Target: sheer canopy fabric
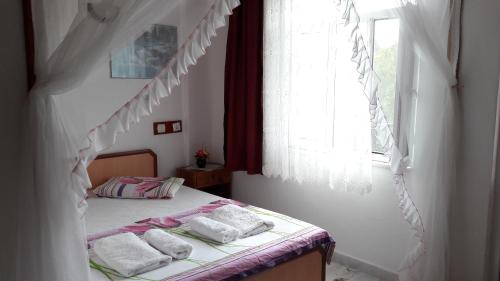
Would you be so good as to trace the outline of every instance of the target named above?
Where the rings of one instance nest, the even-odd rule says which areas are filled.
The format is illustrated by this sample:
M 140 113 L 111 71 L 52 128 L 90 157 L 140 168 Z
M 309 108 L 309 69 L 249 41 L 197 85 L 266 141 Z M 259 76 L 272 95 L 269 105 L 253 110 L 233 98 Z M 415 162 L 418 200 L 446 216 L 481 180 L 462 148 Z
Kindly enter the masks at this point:
M 402 2 L 396 11 L 404 27 L 407 38 L 411 38 L 412 50 L 418 60 L 418 70 L 412 73 L 413 87 L 408 89 L 403 88 L 399 91 L 413 91 L 417 93 L 417 107 L 413 124 L 404 124 L 407 132 L 406 138 L 411 140 L 411 148 L 408 153 L 400 146 L 393 150 L 393 171 L 400 171 L 403 175 L 404 184 L 419 211 L 420 222 L 423 229 L 413 227 L 417 243 L 403 265 L 400 280 L 447 280 L 449 267 L 449 208 L 452 192 L 456 184 L 456 157 L 458 141 L 458 98 L 456 90 L 456 71 L 458 56 L 461 0 L 432 1 L 422 0 L 410 2 Z M 416 216 L 405 216 L 412 226 L 416 226 L 415 220 Z M 408 162 L 397 159 L 409 159 L 409 165 L 400 164 Z M 403 137 L 398 135 L 399 140 Z
M 461 0 L 428 1 L 424 0 L 406 1 L 383 1 L 400 21 L 400 54 L 404 54 L 403 64 L 399 66 L 397 76 L 398 83 L 396 91 L 400 98 L 396 114 L 400 115 L 397 133 L 393 131 L 388 124 L 376 93 L 370 100 L 372 120 L 377 128 L 377 138 L 384 140 L 386 153 L 391 155 L 391 167 L 394 174 L 394 182 L 400 201 L 400 207 L 404 217 L 411 227 L 415 239 L 409 247 L 409 252 L 402 263 L 399 280 L 447 280 L 449 240 L 449 202 L 456 178 L 456 148 L 458 143 L 457 124 L 458 124 L 456 82 L 455 74 L 458 59 L 460 14 Z M 352 1 L 341 1 L 346 9 L 346 18 L 358 18 L 356 8 L 374 7 L 373 1 L 364 0 Z M 364 47 L 359 48 L 359 44 L 354 44 L 358 50 L 367 51 Z
M 21 180 L 18 203 L 19 217 L 16 251 L 16 280 L 88 280 L 88 262 L 84 224 L 86 188 L 90 186 L 86 167 L 97 153 L 113 145 L 118 135 L 125 132 L 143 117 L 149 115 L 162 98 L 168 96 L 173 88 L 180 83 L 180 79 L 205 51 L 217 29 L 225 24 L 225 17 L 239 4 L 239 0 L 109 0 L 95 1 L 37 0 L 32 3 L 36 33 L 36 67 L 37 83 L 31 93 L 26 109 L 27 126 L 23 138 L 23 176 Z M 112 103 L 100 102 L 111 94 L 105 91 L 89 92 L 83 90 L 88 77 L 98 63 L 107 59 L 110 53 L 128 45 L 154 24 L 166 24 L 176 26 L 179 45 L 177 51 L 152 80 L 145 80 L 145 86 L 133 96 L 114 96 Z
M 390 157 L 396 191 L 403 216 L 412 230 L 414 238 L 401 265 L 400 280 L 447 280 L 449 239 L 448 226 L 449 201 L 455 184 L 455 166 L 457 139 L 457 101 L 455 76 L 458 54 L 460 0 L 390 0 L 374 1 L 368 0 L 306 1 L 281 1 L 267 0 L 265 25 L 264 100 L 264 174 L 300 181 L 313 180 L 329 183 L 331 187 L 359 191 L 368 191 L 366 183 L 369 179 L 369 160 L 367 148 L 371 144 L 356 141 L 357 137 L 370 139 L 369 130 L 364 125 L 368 119 L 377 133 L 376 137 L 386 155 Z M 399 18 L 399 53 L 395 91 L 398 97 L 395 109 L 396 123 L 391 126 L 382 107 L 378 91 L 380 81 L 371 64 L 368 41 L 359 24 L 382 10 L 389 13 L 391 17 Z M 348 174 L 336 171 L 350 171 L 365 183 L 357 185 Z M 335 153 L 335 144 L 343 144 L 344 153 Z M 335 103 L 348 110 L 338 112 Z M 342 83 L 346 83 L 350 88 L 341 88 Z M 341 45 L 347 42 L 351 45 L 345 47 Z

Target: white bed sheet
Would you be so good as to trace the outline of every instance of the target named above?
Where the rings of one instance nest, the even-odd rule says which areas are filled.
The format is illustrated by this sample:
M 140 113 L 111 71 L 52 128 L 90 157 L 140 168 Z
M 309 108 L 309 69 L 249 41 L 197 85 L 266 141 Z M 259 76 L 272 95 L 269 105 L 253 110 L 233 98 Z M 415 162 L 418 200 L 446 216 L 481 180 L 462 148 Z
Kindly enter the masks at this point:
M 88 198 L 88 207 L 86 217 L 87 234 L 93 234 L 132 224 L 137 221 L 148 218 L 166 216 L 193 209 L 198 207 L 224 198 L 184 186 L 182 186 L 173 199 L 161 199 L 156 200 L 146 199 L 121 199 L 99 198 Z

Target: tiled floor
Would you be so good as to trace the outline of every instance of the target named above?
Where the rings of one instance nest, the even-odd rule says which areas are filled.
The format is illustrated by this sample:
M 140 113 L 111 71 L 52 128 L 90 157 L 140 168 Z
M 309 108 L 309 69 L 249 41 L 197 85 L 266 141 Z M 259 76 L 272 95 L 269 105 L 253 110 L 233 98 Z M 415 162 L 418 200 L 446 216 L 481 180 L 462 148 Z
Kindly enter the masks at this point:
M 333 263 L 326 267 L 326 281 L 383 281 L 375 277 L 369 275 L 365 273 L 348 268 L 337 263 Z

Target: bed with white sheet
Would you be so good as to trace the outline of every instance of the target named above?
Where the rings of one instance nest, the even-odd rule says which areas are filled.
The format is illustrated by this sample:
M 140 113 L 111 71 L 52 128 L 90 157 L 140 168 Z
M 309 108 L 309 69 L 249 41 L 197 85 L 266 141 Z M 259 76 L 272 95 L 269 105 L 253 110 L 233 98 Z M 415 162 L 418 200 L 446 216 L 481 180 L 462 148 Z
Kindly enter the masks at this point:
M 94 234 L 105 231 L 124 226 L 143 219 L 171 215 L 189 210 L 223 198 L 185 186 L 183 186 L 176 194 L 173 199 L 148 199 L 148 200 L 134 199 L 89 198 L 87 201 L 89 206 L 88 207 L 86 225 L 88 234 Z
M 335 243 L 327 232 L 313 225 L 278 213 L 206 193 L 198 190 L 183 186 L 172 199 L 130 199 L 88 198 L 88 208 L 86 219 L 89 254 L 91 265 L 91 280 L 236 280 L 247 278 L 254 280 L 324 280 L 325 264 L 331 257 Z M 141 237 L 147 229 L 160 228 L 183 239 L 193 245 L 191 256 L 185 260 L 176 260 L 167 266 L 126 279 L 110 269 L 93 251 L 93 243 L 99 239 L 126 232 L 131 232 Z M 254 212 L 263 218 L 274 223 L 274 229 L 263 233 L 226 244 L 212 243 L 186 235 L 183 228 L 192 217 L 208 215 L 215 209 L 227 204 L 235 204 Z M 88 169 L 94 186 L 113 176 L 156 176 L 156 156 L 149 150 L 100 156 Z M 144 167 L 149 166 L 149 170 Z

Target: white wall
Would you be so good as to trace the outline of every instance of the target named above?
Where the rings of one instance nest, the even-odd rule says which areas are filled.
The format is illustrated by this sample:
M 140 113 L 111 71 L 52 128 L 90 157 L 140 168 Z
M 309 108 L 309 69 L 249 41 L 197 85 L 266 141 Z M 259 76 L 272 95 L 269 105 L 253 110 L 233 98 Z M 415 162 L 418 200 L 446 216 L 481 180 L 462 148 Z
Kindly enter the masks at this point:
M 158 156 L 158 175 L 175 175 L 175 169 L 188 163 L 189 124 L 189 84 L 186 77 L 181 77 L 181 87 L 174 88 L 171 95 L 163 99 L 158 107 L 154 108 L 152 115 L 141 119 L 140 123 L 132 126 L 129 132 L 118 136 L 117 143 L 101 153 L 134 150 L 148 148 L 156 152 Z M 78 125 L 82 123 L 88 128 L 78 130 L 84 132 L 103 122 L 116 110 L 133 97 L 139 93 L 150 80 L 146 79 L 129 79 L 111 78 L 109 57 L 105 57 L 93 71 L 81 87 L 74 91 L 69 95 L 58 97 L 63 104 L 64 111 L 69 109 L 67 127 L 71 130 L 72 124 Z M 183 130 L 180 134 L 153 135 L 153 123 L 161 121 L 171 121 L 174 120 L 182 120 Z M 187 30 L 181 22 L 182 15 L 178 14 L 166 18 L 163 24 L 178 26 L 178 44 L 182 43 L 184 39 L 192 30 Z M 86 109 L 94 108 L 93 115 L 77 109 L 82 103 Z
M 464 0 L 462 50 L 460 77 L 464 87 L 461 93 L 462 125 L 462 146 L 459 164 L 459 183 L 454 210 L 455 224 L 452 232 L 453 242 L 451 280 L 481 280 L 484 267 L 485 244 L 489 187 L 492 168 L 496 97 L 498 88 L 500 49 L 500 2 L 496 0 Z
M 222 147 L 223 139 L 223 119 L 224 107 L 223 103 L 224 89 L 223 83 L 224 69 L 225 43 L 228 29 L 220 29 L 211 47 L 207 50 L 208 55 L 201 57 L 196 66 L 190 67 L 188 75 L 181 78 L 181 85 L 174 90 L 172 95 L 162 100 L 160 106 L 154 109 L 153 115 L 142 119 L 140 124 L 134 125 L 128 133 L 119 136 L 115 145 L 103 153 L 149 148 L 154 150 L 158 155 L 158 169 L 160 175 L 173 175 L 177 168 L 194 162 L 194 151 L 205 146 L 211 154 L 209 161 L 223 163 L 223 151 Z M 110 79 L 109 61 L 107 59 L 100 62 L 100 67 L 92 73 L 79 92 L 92 93 L 108 93 L 100 98 L 97 94 L 93 102 L 97 100 L 107 106 L 119 107 L 124 101 L 123 97 L 131 97 L 138 93 L 148 80 L 140 79 Z M 182 120 L 183 124 L 183 133 L 153 136 L 153 121 Z M 115 100 L 121 101 L 119 105 Z M 107 116 L 99 118 L 104 120 Z M 183 33 L 189 32 L 184 30 Z M 222 62 L 218 61 L 222 58 Z
M 174 175 L 176 168 L 192 163 L 194 152 L 191 143 L 191 136 L 207 135 L 211 131 L 197 126 L 198 122 L 190 122 L 190 119 L 201 115 L 192 116 L 190 108 L 196 109 L 196 103 L 191 103 L 192 100 L 196 101 L 201 96 L 189 97 L 191 85 L 195 90 L 199 90 L 188 82 L 190 77 L 181 76 L 181 86 L 174 88 L 171 95 L 161 100 L 161 104 L 153 110 L 153 115 L 141 119 L 139 124 L 131 126 L 130 131 L 122 135 L 118 135 L 116 144 L 101 153 L 108 153 L 148 148 L 156 152 L 158 156 L 158 171 L 160 175 Z M 129 79 L 111 78 L 109 57 L 105 56 L 99 63 L 82 85 L 67 95 L 57 96 L 56 100 L 60 105 L 61 110 L 67 118 L 63 120 L 72 137 L 77 141 L 85 138 L 88 131 L 96 126 L 105 122 L 114 112 L 139 93 L 150 80 L 146 79 Z M 160 24 L 178 26 L 178 45 L 182 44 L 191 32 L 193 27 L 200 19 L 206 8 L 202 5 L 198 5 L 197 1 L 193 0 L 186 4 L 189 11 L 182 9 L 171 15 L 167 14 Z M 164 135 L 153 135 L 153 123 L 160 121 L 171 121 L 174 120 L 182 120 L 183 132 Z M 183 13 L 191 15 L 195 13 L 194 17 L 186 17 Z M 206 114 L 206 118 L 210 118 L 210 114 Z M 211 87 L 207 83 L 205 87 Z M 90 109 L 94 112 L 89 114 Z
M 120 151 L 143 148 L 151 148 L 158 154 L 159 164 L 159 173 L 163 175 L 173 174 L 176 167 L 194 163 L 194 152 L 204 146 L 210 153 L 209 161 L 224 163 L 223 150 L 224 84 L 224 71 L 225 49 L 227 34 L 227 28 L 223 28 L 217 31 L 218 35 L 213 41 L 212 45 L 207 51 L 207 55 L 201 57 L 196 66 L 191 67 L 187 77 L 183 78 L 180 87 L 174 90 L 173 95 L 162 100 L 160 107 L 156 108 L 152 116 L 144 119 L 141 123 L 133 127 L 130 132 L 120 137 L 117 143 L 108 152 Z M 119 80 L 106 78 L 102 82 L 98 82 L 94 85 L 104 85 L 106 90 L 121 94 L 125 91 L 136 91 L 144 85 L 144 80 Z M 156 121 L 171 120 L 182 119 L 183 123 L 183 133 L 177 134 L 152 136 L 152 123 Z M 96 75 L 98 77 L 109 75 L 109 66 L 105 63 Z
M 212 42 L 212 46 L 207 50 L 207 54 L 201 58 L 196 66 L 192 68 L 189 74 L 189 95 L 190 103 L 189 112 L 191 128 L 190 131 L 190 148 L 192 152 L 205 145 L 211 154 L 209 161 L 224 163 L 223 149 L 224 137 L 223 121 L 224 117 L 224 77 L 225 49 L 227 37 L 227 28 L 222 28 L 218 30 L 218 35 Z
M 186 128 L 183 128 L 183 132 L 179 133 L 163 135 L 153 135 L 153 122 L 159 121 L 176 120 L 183 120 L 183 127 L 189 120 L 184 120 L 183 99 L 183 92 L 188 88 L 188 84 L 182 88 L 176 88 L 170 96 L 163 99 L 161 105 L 155 108 L 153 114 L 150 116 L 143 118 L 139 124 L 133 125 L 128 133 L 118 136 L 116 144 L 108 150 L 104 151 L 103 153 L 141 149 L 148 148 L 153 149 L 158 155 L 158 171 L 160 175 L 173 175 L 176 168 L 186 163 L 185 143 L 187 142 L 186 132 Z M 115 110 L 127 100 L 138 93 L 148 81 L 144 79 L 114 79 L 110 78 L 109 61 L 106 60 L 101 62 L 99 67 L 95 70 L 84 84 L 78 91 L 87 95 L 95 95 L 95 98 L 86 100 L 81 102 L 92 102 L 96 107 L 101 106 L 101 107 Z M 94 120 L 88 122 L 92 124 L 99 124 L 111 115 L 111 113 L 103 110 L 96 110 L 95 114 L 86 116 L 101 121 L 97 122 Z M 103 115 L 98 118 L 94 115 Z M 78 102 L 72 106 L 78 106 Z M 93 108 L 89 106 L 86 108 Z
M 188 121 L 183 119 L 184 113 L 182 105 L 182 89 L 176 89 L 171 96 L 165 98 L 159 107 L 155 108 L 154 112 L 151 116 L 143 118 L 140 124 L 134 125 L 128 133 L 119 137 L 116 144 L 104 153 L 149 148 L 156 152 L 158 156 L 158 171 L 159 175 L 173 175 L 176 168 L 186 164 L 186 148 L 187 134 L 186 129 Z M 153 122 L 168 120 L 183 120 L 183 127 L 183 132 L 179 133 L 163 135 L 153 135 Z M 124 80 L 119 83 L 131 86 L 135 84 L 140 84 L 144 85 L 144 81 Z M 110 82 L 110 86 L 116 82 Z
M 2 184 L 0 188 L 2 192 L 0 203 L 0 220 L 4 223 L 4 227 L 0 234 L 0 274 L 2 280 L 11 280 L 11 276 L 5 276 L 6 273 L 12 273 L 12 270 L 5 270 L 14 266 L 12 256 L 6 256 L 12 253 L 4 249 L 4 245 L 9 245 L 15 241 L 13 236 L 5 236 L 16 232 L 8 231 L 11 227 L 15 227 L 15 212 L 13 212 L 13 197 L 11 193 L 16 191 L 17 161 L 19 157 L 19 148 L 18 144 L 19 140 L 21 108 L 21 103 L 27 96 L 27 86 L 25 66 L 26 65 L 24 51 L 24 36 L 21 5 L 21 1 L 8 0 L 0 1 L 0 33 L 2 36 L 2 42 L 0 45 L 0 95 L 2 99 L 0 103 L 0 177 L 2 180 Z M 5 223 L 9 223 L 7 227 Z

